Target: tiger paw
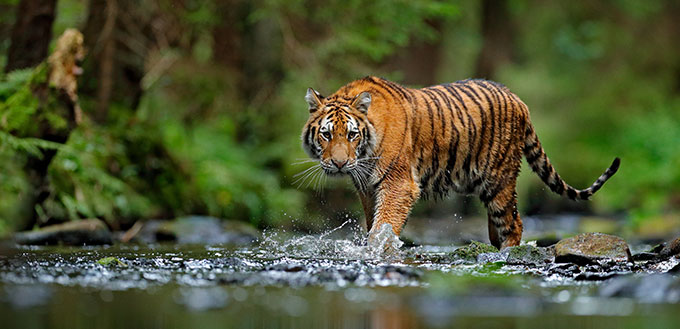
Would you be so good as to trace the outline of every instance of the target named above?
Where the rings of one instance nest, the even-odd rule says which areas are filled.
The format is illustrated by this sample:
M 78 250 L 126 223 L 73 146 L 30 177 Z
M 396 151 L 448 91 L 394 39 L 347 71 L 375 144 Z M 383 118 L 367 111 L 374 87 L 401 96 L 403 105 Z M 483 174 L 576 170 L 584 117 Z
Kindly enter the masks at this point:
M 386 223 L 378 227 L 374 226 L 369 232 L 368 237 L 368 252 L 374 256 L 386 258 L 397 257 L 401 255 L 401 251 L 398 249 L 404 244 L 394 232 L 391 224 Z

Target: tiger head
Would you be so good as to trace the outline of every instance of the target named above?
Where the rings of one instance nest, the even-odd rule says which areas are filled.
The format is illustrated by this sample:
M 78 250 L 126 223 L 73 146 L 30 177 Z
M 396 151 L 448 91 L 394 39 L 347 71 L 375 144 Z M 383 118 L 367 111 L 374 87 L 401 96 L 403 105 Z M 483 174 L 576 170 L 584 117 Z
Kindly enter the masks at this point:
M 304 97 L 309 106 L 310 116 L 303 130 L 302 139 L 303 148 L 311 158 L 319 160 L 321 166 L 327 175 L 335 175 L 348 174 L 355 177 L 358 172 L 362 172 L 362 168 L 367 168 L 372 155 L 376 137 L 375 130 L 369 121 L 367 115 L 372 100 L 370 92 L 362 92 L 352 96 L 342 96 L 336 95 L 326 98 L 310 87 Z

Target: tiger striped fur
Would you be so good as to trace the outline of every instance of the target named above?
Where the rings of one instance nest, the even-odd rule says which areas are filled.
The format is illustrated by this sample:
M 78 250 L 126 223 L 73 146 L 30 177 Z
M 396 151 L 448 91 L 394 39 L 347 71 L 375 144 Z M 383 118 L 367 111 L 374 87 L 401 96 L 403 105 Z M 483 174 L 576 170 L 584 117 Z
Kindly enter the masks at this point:
M 484 80 L 467 80 L 418 89 L 411 89 L 381 78 L 369 76 L 349 83 L 330 96 L 324 97 L 310 87 L 305 98 L 309 106 L 310 115 L 302 134 L 303 147 L 310 157 L 317 160 L 327 175 L 349 175 L 357 189 L 365 212 L 369 237 L 384 224 L 391 224 L 395 234 L 399 235 L 414 202 L 421 196 L 443 197 L 450 191 L 478 196 L 487 209 L 489 238 L 492 244 L 499 249 L 520 244 L 523 226 L 517 209 L 516 180 L 519 173 L 522 156 L 526 158 L 532 169 L 553 192 L 575 200 L 588 200 L 617 170 L 621 161 L 617 158 L 593 185 L 583 190 L 576 189 L 565 183 L 552 166 L 541 146 L 530 120 L 527 106 L 504 85 Z

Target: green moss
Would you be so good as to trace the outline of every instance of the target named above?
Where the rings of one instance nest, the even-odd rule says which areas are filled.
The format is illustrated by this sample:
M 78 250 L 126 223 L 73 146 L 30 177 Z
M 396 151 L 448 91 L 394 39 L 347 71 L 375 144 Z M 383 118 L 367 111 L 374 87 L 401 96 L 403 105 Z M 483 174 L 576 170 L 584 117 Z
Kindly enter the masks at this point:
M 486 253 L 498 252 L 498 249 L 493 246 L 476 241 L 472 241 L 469 245 L 456 249 L 452 254 L 453 260 L 462 260 L 468 262 L 475 262 L 479 254 Z
M 115 257 L 105 257 L 98 260 L 97 263 L 104 266 L 109 267 L 127 267 L 128 265 L 117 258 Z

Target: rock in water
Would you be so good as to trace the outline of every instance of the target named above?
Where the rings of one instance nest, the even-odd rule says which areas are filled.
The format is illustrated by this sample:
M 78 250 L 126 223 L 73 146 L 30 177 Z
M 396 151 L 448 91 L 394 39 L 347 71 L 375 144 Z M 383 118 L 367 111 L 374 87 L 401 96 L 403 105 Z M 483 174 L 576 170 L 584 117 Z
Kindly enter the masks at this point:
M 610 260 L 618 262 L 632 262 L 631 254 L 627 244 L 622 238 L 611 235 L 599 233 L 584 233 L 576 236 L 559 241 L 555 246 L 555 262 L 585 264 L 593 263 L 599 260 Z
M 554 259 L 554 255 L 551 248 L 536 247 L 531 245 L 523 245 L 519 246 L 508 248 L 509 252 L 506 260 L 507 264 L 516 265 L 543 265 L 547 263 L 551 263 Z
M 456 249 L 452 254 L 453 261 L 462 261 L 468 263 L 473 263 L 477 262 L 477 259 L 480 254 L 489 253 L 498 253 L 498 249 L 493 246 L 476 241 L 472 241 L 469 245 Z
M 675 255 L 680 254 L 680 237 L 677 238 L 669 242 L 665 243 L 664 247 L 661 250 L 659 254 L 661 258 L 669 258 Z
M 73 221 L 55 225 L 47 226 L 35 231 L 29 231 L 16 233 L 14 237 L 16 243 L 26 245 L 55 245 L 59 244 L 80 246 L 81 245 L 97 245 L 112 244 L 112 235 L 109 229 L 101 220 L 95 219 L 86 219 L 88 220 Z

